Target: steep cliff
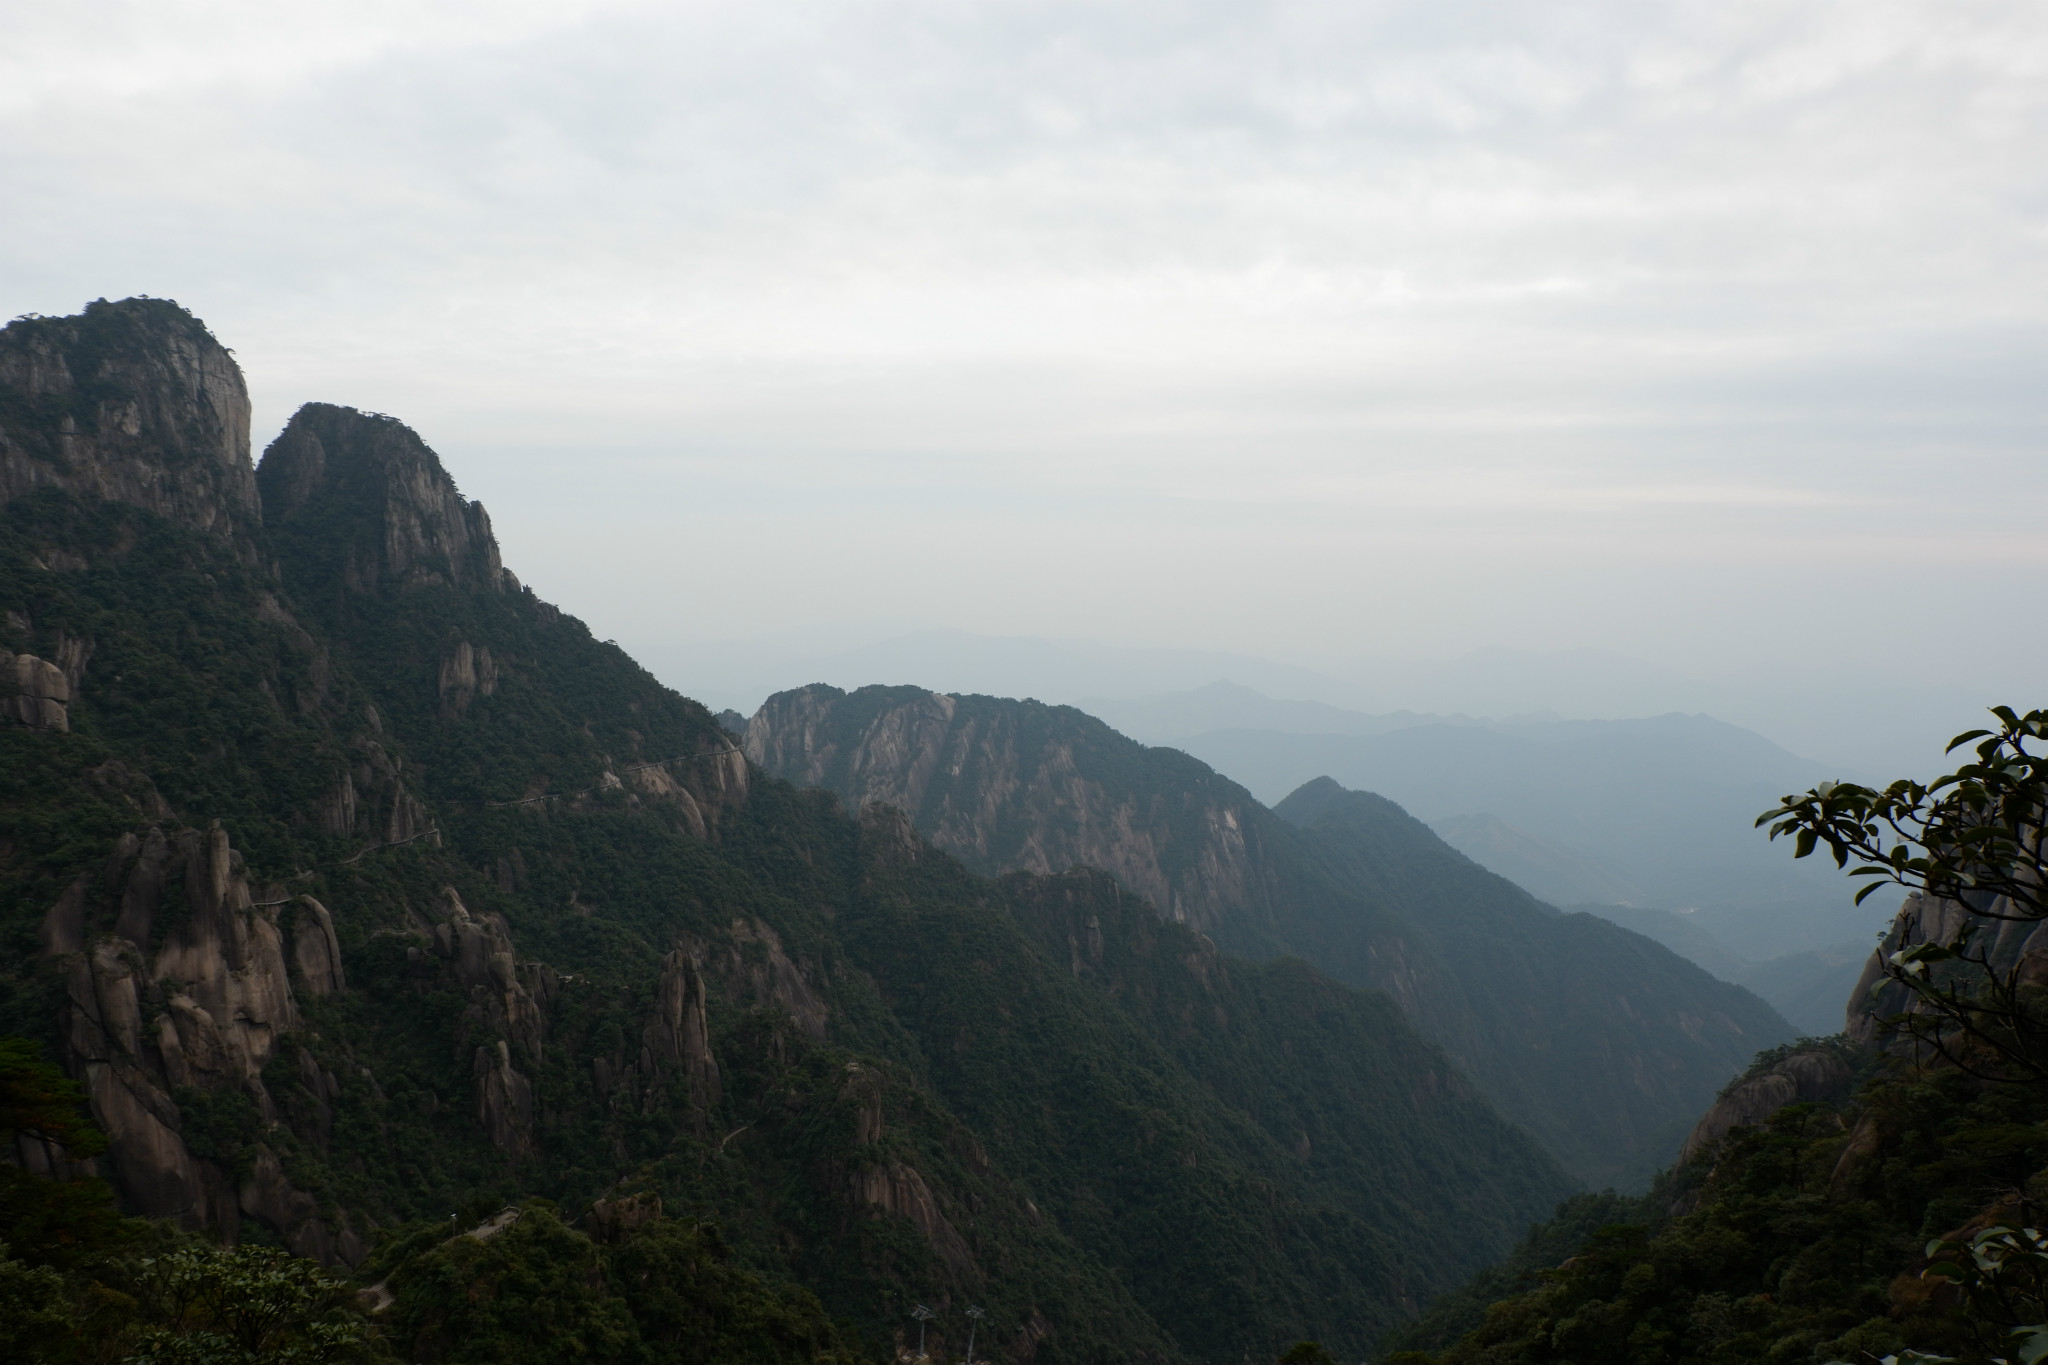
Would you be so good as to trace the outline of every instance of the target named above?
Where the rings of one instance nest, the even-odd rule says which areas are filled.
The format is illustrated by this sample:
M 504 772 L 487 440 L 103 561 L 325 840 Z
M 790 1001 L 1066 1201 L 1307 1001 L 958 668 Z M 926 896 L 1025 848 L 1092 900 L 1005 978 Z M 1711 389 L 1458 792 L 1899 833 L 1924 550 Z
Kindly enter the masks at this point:
M 98 301 L 74 317 L 20 319 L 0 331 L 0 506 L 46 487 L 143 508 L 171 521 L 225 537 L 246 537 L 259 519 L 257 487 L 249 456 L 250 404 L 242 376 L 232 357 L 196 318 L 167 300 Z M 78 548 L 61 549 L 67 562 L 88 557 Z
M 320 404 L 302 411 L 244 485 L 186 457 L 213 399 L 203 384 L 159 422 L 138 406 L 135 487 L 166 490 L 160 505 L 48 480 L 0 509 L 0 644 L 11 657 L 0 758 L 0 1030 L 42 1039 L 87 1086 L 113 1147 L 102 1163 L 130 1208 L 352 1264 L 374 1246 L 403 1296 L 448 1241 L 447 1218 L 544 1195 L 602 1239 L 655 1225 L 726 1247 L 768 1285 L 810 1287 L 870 1357 L 891 1354 L 913 1302 L 989 1309 L 977 1349 L 1015 1361 L 1237 1357 L 1316 1335 L 1352 1353 L 1503 1245 L 1569 1183 L 1383 1003 L 1304 972 L 1286 979 L 1225 959 L 1187 930 L 1117 956 L 1150 915 L 1111 883 L 988 882 L 889 818 L 862 819 L 750 767 L 727 729 L 504 572 L 487 520 L 414 433 L 392 420 Z M 162 324 L 137 373 L 174 373 L 198 323 L 150 304 L 107 307 Z M 64 416 L 24 382 L 2 394 L 21 448 L 55 441 Z M 1342 1085 L 1317 1094 L 1306 1054 L 1319 1047 L 1353 1058 Z M 1086 907 L 1104 947 L 1077 967 L 1064 925 Z M 958 1351 L 955 1313 L 935 1326 L 934 1345 Z M 83 322 L 41 320 L 16 326 L 56 336 Z
M 2012 916 L 2012 904 L 2002 896 L 1978 912 L 1958 902 L 1914 891 L 1906 896 L 1890 927 L 1868 959 L 1846 1003 L 1845 1033 L 1850 1042 L 1866 1047 L 1882 1046 L 1891 1038 L 1884 1021 L 1924 1009 L 1912 992 L 1886 974 L 1887 961 L 1893 954 L 1918 944 L 1951 944 L 1967 927 L 1972 933 L 1971 952 L 1981 954 L 1990 968 L 2001 975 L 2014 974 L 2019 982 L 2031 985 L 2048 984 L 2048 923 Z
M 517 590 L 517 581 L 506 576 L 484 506 L 464 499 L 432 450 L 411 429 L 395 419 L 319 402 L 301 407 L 266 451 L 256 478 L 263 494 L 265 525 L 281 546 L 287 546 L 299 573 L 345 591 L 365 594 L 385 585 L 445 585 L 494 591 Z
M 1699 1113 L 1756 1052 L 1792 1034 L 1767 1006 L 1637 935 L 1586 915 L 1560 916 L 1466 859 L 1388 802 L 1323 781 L 1306 786 L 1275 811 L 1184 753 L 1140 746 L 1072 708 L 874 686 L 850 694 L 817 685 L 771 697 L 748 725 L 747 753 L 768 772 L 835 791 L 851 804 L 882 802 L 904 809 L 924 835 L 981 871 L 1055 873 L 1076 865 L 1099 867 L 1182 923 L 1245 955 L 1297 954 L 1342 980 L 1390 994 L 1508 1116 L 1532 1129 L 1583 1180 L 1642 1183 L 1674 1154 Z
M 1129 750 L 1143 758 L 1106 772 L 1099 737 L 1072 708 L 1004 704 L 977 697 L 957 698 L 910 687 L 864 689 L 849 695 L 827 687 L 811 687 L 772 696 L 747 726 L 746 751 L 754 762 L 788 780 L 836 791 L 856 807 L 877 803 L 901 808 L 937 844 L 982 870 L 1055 873 L 1080 864 L 1108 871 L 1174 921 L 1211 932 L 1228 920 L 1237 932 L 1271 916 L 1283 892 L 1281 867 L 1263 842 L 1272 827 L 1242 788 L 1174 750 Z

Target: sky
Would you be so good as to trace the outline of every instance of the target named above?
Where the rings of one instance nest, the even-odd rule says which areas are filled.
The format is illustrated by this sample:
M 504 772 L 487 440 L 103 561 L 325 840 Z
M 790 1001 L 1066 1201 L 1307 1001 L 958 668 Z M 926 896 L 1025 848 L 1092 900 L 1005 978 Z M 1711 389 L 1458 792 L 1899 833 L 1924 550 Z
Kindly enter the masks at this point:
M 874 2 L 74 3 L 0 8 L 0 314 L 71 312 L 95 296 L 172 296 L 205 318 L 247 369 L 260 445 L 306 400 L 341 402 L 408 420 L 493 513 L 509 565 L 686 691 L 771 638 L 848 641 L 918 627 L 1244 654 L 1304 664 L 1453 658 L 1478 650 L 1607 652 L 1688 678 L 1792 685 L 1825 709 L 1830 688 L 1947 686 L 2032 705 L 2048 652 L 2035 607 L 2048 537 L 2048 5 L 1971 0 L 1717 3 Z

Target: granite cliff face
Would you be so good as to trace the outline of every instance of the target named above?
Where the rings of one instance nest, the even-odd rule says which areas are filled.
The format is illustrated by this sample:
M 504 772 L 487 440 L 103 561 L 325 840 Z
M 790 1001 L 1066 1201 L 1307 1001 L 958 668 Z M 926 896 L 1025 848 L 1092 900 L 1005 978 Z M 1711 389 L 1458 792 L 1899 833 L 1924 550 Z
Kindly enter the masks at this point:
M 243 377 L 231 354 L 193 316 L 166 300 L 97 301 L 75 317 L 19 319 L 0 331 L 0 506 L 46 487 L 140 507 L 174 522 L 226 537 L 245 539 L 261 515 L 250 453 L 250 405 Z
M 312 541 L 300 546 L 302 561 L 308 550 L 320 556 L 319 570 L 347 591 L 367 594 L 382 585 L 446 585 L 497 592 L 518 590 L 517 580 L 505 572 L 484 506 L 464 499 L 436 455 L 410 428 L 393 418 L 324 403 L 309 403 L 301 408 L 265 452 L 258 474 L 266 525 L 280 537 Z M 473 655 L 464 669 L 470 689 L 477 687 Z M 300 530 L 314 530 L 313 537 L 294 537 Z
M 888 805 L 904 811 L 923 835 L 971 865 L 993 872 L 1020 870 L 1051 875 L 1079 865 L 1107 870 L 1174 920 L 1205 932 L 1271 917 L 1282 882 L 1265 842 L 1271 823 L 1250 795 L 1199 763 L 1169 750 L 1149 750 L 1143 783 L 1107 781 L 1069 732 L 1087 719 L 1070 708 L 1019 706 L 903 688 L 871 688 L 849 695 L 824 686 L 776 694 L 749 722 L 744 745 L 751 761 L 787 780 L 836 791 L 853 806 Z
M 1791 1104 L 1838 1101 L 1849 1094 L 1856 1081 L 1855 1069 L 1841 1051 L 1827 1046 L 1799 1050 L 1755 1071 L 1733 1084 L 1698 1121 L 1678 1155 L 1679 1166 L 1705 1153 L 1734 1128 L 1760 1124 Z
M 7 329 L 0 420 L 21 483 L 0 508 L 0 935 L 0 1031 L 36 1037 L 81 1081 L 112 1147 L 100 1164 L 130 1209 L 351 1264 L 383 1230 L 539 1194 L 613 1240 L 686 1207 L 778 1285 L 811 1288 L 882 1357 L 912 1302 L 986 1304 L 988 1337 L 1009 1360 L 1236 1358 L 1310 1335 L 1360 1351 L 1425 1296 L 1460 1280 L 1567 1189 L 1570 1181 L 1385 1003 L 1314 975 L 1232 963 L 1190 928 L 1143 918 L 1108 879 L 994 882 L 971 874 L 893 815 L 858 817 L 751 767 L 729 729 L 505 573 L 488 521 L 414 433 L 390 419 L 323 404 L 301 410 L 251 478 L 233 363 L 175 306 L 133 301 Z M 1135 830 L 1174 810 L 1208 833 L 1125 861 L 1204 924 L 1233 872 L 1256 873 L 1270 821 L 1203 876 L 1182 857 L 1229 844 L 1237 794 L 1132 800 L 1090 777 L 1080 751 L 1036 778 L 1047 811 L 1078 781 Z M 1311 1084 L 1293 1059 L 1321 1048 L 1343 1054 L 1344 1084 Z M 1058 866 L 1066 846 L 1026 831 L 1038 867 Z M 51 1152 L 21 1148 L 30 1169 L 60 1171 Z
M 1921 944 L 1953 942 L 1966 926 L 1974 927 L 1971 951 L 1983 953 L 1992 969 L 2027 984 L 2048 984 L 2048 921 L 2000 918 L 2011 913 L 2010 901 L 2002 896 L 1979 914 L 1954 901 L 1915 892 L 1908 893 L 1885 936 L 1872 952 L 1846 1005 L 1845 1034 L 1851 1042 L 1867 1047 L 1883 1046 L 1888 1036 L 1883 1021 L 1921 1009 L 1913 992 L 1886 975 L 1888 958 L 1899 950 Z
M 0 723 L 13 722 L 34 728 L 64 731 L 69 729 L 68 705 L 71 700 L 71 684 L 64 671 L 53 663 L 29 654 L 13 654 L 0 648 Z
M 1464 858 L 1389 802 L 1320 780 L 1270 811 L 1233 783 L 1180 752 L 1142 747 L 1072 708 L 877 686 L 850 693 L 817 685 L 771 697 L 747 726 L 747 754 L 776 776 L 833 790 L 850 804 L 883 803 L 903 809 L 926 838 L 984 872 L 1058 873 L 1073 865 L 1096 867 L 1228 950 L 1252 956 L 1298 955 L 1345 982 L 1386 992 L 1423 1031 L 1444 1046 L 1501 1110 L 1538 1134 L 1575 1174 L 1596 1184 L 1643 1182 L 1674 1155 L 1697 1115 L 1757 1051 L 1791 1037 L 1792 1029 L 1749 993 L 1717 981 L 1649 940 L 1587 915 L 1562 916 Z
M 272 1122 L 280 1115 L 263 1078 L 267 1067 L 290 1052 L 315 1094 L 334 1088 L 335 1080 L 289 1041 L 303 1026 L 296 994 L 325 995 L 344 988 L 340 952 L 326 908 L 308 896 L 253 900 L 244 861 L 218 826 L 205 831 L 160 822 L 119 838 L 98 871 L 81 873 L 42 919 L 43 950 L 64 973 L 63 1039 L 68 1065 L 85 1083 L 95 1118 L 108 1135 L 111 1172 L 130 1205 L 146 1214 L 235 1235 L 243 1218 L 254 1218 L 299 1254 L 353 1262 L 365 1248 L 360 1229 L 324 1216 L 285 1178 L 273 1151 L 258 1143 L 250 1167 L 239 1174 L 194 1153 L 185 1137 L 190 1096 L 234 1096 Z

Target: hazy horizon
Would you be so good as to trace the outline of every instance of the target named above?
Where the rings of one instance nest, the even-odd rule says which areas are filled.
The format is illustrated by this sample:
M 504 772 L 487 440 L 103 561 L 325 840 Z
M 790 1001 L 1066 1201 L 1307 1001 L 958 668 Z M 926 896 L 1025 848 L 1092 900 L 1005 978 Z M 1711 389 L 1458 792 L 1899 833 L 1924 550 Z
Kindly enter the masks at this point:
M 686 692 L 733 699 L 790 665 L 933 630 L 1257 659 L 1337 679 L 1360 707 L 1574 713 L 1712 712 L 1819 761 L 1885 767 L 1931 750 L 1990 703 L 2036 704 L 2048 648 L 2019 605 L 2048 556 L 2043 236 L 2048 11 L 2031 5 L 1346 4 L 550 4 L 74 4 L 0 16 L 0 171 L 10 209 L 0 268 L 7 312 L 71 313 L 95 296 L 174 296 L 238 351 L 254 393 L 258 447 L 310 399 L 390 412 L 412 424 L 492 513 L 513 569 Z M 1521 658 L 1487 689 L 1452 663 L 1491 649 Z

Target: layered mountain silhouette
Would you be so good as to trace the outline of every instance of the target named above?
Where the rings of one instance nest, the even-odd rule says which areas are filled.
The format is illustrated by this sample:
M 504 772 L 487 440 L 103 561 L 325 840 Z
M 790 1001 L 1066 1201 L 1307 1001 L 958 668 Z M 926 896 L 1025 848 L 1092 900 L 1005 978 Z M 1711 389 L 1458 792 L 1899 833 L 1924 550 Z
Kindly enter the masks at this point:
M 1072 707 L 874 686 L 849 693 L 819 685 L 772 696 L 748 724 L 747 754 L 769 772 L 836 792 L 851 805 L 900 808 L 931 842 L 985 873 L 1096 867 L 1228 951 L 1252 957 L 1297 956 L 1340 980 L 1389 993 L 1412 1021 L 1444 1047 L 1504 1113 L 1540 1137 L 1568 1168 L 1590 1184 L 1640 1185 L 1673 1157 L 1696 1116 L 1755 1052 L 1791 1038 L 1793 1028 L 1750 992 L 1720 981 L 1656 943 L 1589 914 L 1562 914 L 1464 857 L 1390 801 L 1319 778 L 1269 810 L 1238 785 L 1184 752 L 1140 745 Z
M 615 1267 L 664 1238 L 688 1238 L 753 1305 L 723 1327 L 745 1359 L 886 1358 L 904 1343 L 912 1304 L 937 1306 L 931 1346 L 956 1351 L 968 1302 L 987 1308 L 977 1350 L 1013 1362 L 1234 1359 L 1317 1337 L 1348 1358 L 1503 1249 L 1574 1182 L 1496 1103 L 1522 1108 L 1580 1172 L 1630 1169 L 1664 1123 L 1776 1034 L 1745 996 L 1710 991 L 1634 939 L 1554 917 L 1366 799 L 1336 793 L 1289 825 L 1191 759 L 1147 753 L 1070 714 L 917 693 L 799 698 L 736 736 L 506 570 L 488 518 L 403 422 L 324 403 L 305 406 L 252 467 L 246 390 L 231 354 L 175 303 L 130 299 L 0 330 L 0 1031 L 39 1039 L 83 1085 L 112 1146 L 100 1165 L 129 1210 L 378 1273 L 387 1339 L 407 1358 L 465 1359 L 424 1265 L 459 1218 L 513 1206 Z M 611 1336 L 576 1348 L 586 1360 L 682 1359 L 674 1284 L 578 1273 L 562 1282 L 604 1300 Z M 1610 1144 L 1504 1085 L 1513 1067 L 1581 1078 L 1583 1097 L 1626 1131 Z M 1587 943 L 1580 966 L 1562 949 L 1511 981 L 1494 963 L 1524 940 L 1458 946 L 1473 895 L 1493 916 L 1527 925 L 1526 944 Z M 1041 804 L 995 780 L 990 755 L 1033 783 L 1064 735 L 1079 764 Z M 1624 1009 L 1640 1014 L 1648 1040 L 1629 1047 L 1604 1029 Z M 948 745 L 971 722 L 1012 749 Z M 1556 1054 L 1585 1044 L 1608 1049 L 1575 1073 Z M 1421 898 L 1440 866 L 1466 878 Z

